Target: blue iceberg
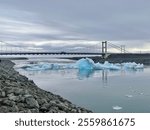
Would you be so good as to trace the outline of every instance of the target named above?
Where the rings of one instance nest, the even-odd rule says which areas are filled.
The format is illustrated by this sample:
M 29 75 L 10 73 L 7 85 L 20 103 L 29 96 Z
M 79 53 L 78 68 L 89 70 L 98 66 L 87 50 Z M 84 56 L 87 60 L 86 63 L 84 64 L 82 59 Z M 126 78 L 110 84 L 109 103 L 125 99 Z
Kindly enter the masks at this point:
M 95 64 L 93 60 L 88 58 L 84 59 L 83 57 L 82 59 L 78 60 L 75 65 L 76 67 L 77 65 L 77 68 L 81 70 L 84 69 L 89 70 L 93 70 L 95 68 Z

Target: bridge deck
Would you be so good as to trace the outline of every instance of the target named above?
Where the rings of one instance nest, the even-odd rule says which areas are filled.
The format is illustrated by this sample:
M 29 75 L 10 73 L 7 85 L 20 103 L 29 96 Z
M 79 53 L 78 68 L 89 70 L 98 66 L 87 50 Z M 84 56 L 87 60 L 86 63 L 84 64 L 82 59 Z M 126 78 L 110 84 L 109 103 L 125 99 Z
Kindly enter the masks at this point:
M 0 52 L 0 55 L 116 55 L 114 56 L 121 55 L 127 55 L 125 56 L 130 55 L 150 55 L 150 53 L 111 53 L 109 52 L 105 54 L 106 53 L 94 53 L 90 52 L 92 53 L 88 52 Z
M 0 55 L 102 55 L 102 53 L 93 53 L 79 52 L 0 52 Z

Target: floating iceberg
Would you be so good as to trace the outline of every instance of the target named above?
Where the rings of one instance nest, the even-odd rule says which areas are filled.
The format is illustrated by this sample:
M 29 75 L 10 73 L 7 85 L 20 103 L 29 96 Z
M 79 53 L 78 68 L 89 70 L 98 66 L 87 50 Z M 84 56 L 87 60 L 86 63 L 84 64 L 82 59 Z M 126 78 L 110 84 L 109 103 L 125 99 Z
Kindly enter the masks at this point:
M 114 64 L 110 63 L 107 61 L 104 62 L 106 63 L 102 63 L 104 64 L 97 62 L 99 63 L 93 63 L 95 62 L 91 59 L 87 58 L 83 58 L 79 60 L 75 63 L 61 64 L 43 63 L 45 62 L 39 63 L 26 65 L 22 67 L 24 69 L 30 71 L 35 71 L 50 70 L 67 69 L 79 69 L 80 71 L 83 70 L 91 70 L 89 71 L 98 70 L 106 70 L 104 69 L 113 70 L 128 70 L 129 68 L 129 70 L 133 69 L 131 70 L 143 69 L 144 67 L 144 65 L 142 64 L 137 64 L 133 62 L 134 63 L 126 63 L 118 64 L 120 63 Z
M 126 63 L 118 64 L 120 63 L 114 64 L 110 63 L 107 61 L 104 62 L 104 64 L 97 62 L 99 63 L 93 63 L 95 62 L 91 59 L 87 58 L 83 58 L 79 60 L 78 60 L 75 65 L 76 65 L 77 68 L 80 69 L 96 70 L 102 70 L 106 69 L 113 70 L 119 70 L 124 69 L 122 70 L 129 69 L 143 69 L 144 67 L 144 65 L 142 64 L 136 64 L 135 62 L 131 63 L 132 62 Z
M 123 108 L 119 106 L 113 106 L 113 109 L 116 110 L 121 110 Z
M 83 70 L 81 69 L 91 70 L 95 69 L 95 64 L 93 60 L 88 58 L 84 59 L 83 57 L 82 59 L 78 60 L 75 65 L 78 69 Z
M 107 61 L 106 60 L 104 64 L 96 63 L 94 68 L 98 70 L 99 69 L 100 70 L 101 69 L 105 69 L 116 70 L 120 70 L 121 68 L 121 67 L 114 64 L 112 64 Z
M 45 63 L 40 63 L 38 64 L 32 64 L 21 67 L 22 68 L 28 71 L 36 71 L 49 70 L 54 69 L 58 69 L 61 67 L 57 64 L 53 64 Z
M 134 61 L 133 63 L 129 62 L 130 63 L 122 63 L 124 69 L 143 69 L 144 67 L 144 65 L 142 64 L 136 64 Z
M 127 95 L 129 94 L 125 95 L 126 97 L 131 98 L 134 96 L 132 95 Z

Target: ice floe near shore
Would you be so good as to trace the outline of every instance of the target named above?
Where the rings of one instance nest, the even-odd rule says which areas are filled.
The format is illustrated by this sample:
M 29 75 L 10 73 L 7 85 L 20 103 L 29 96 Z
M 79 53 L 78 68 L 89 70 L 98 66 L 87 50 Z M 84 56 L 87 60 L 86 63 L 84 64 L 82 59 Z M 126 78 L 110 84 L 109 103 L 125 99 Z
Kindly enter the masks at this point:
M 118 106 L 113 106 L 114 111 L 115 110 L 119 110 L 124 109 L 122 107 Z
M 46 63 L 48 62 L 44 63 L 44 62 L 34 64 L 30 64 L 22 66 L 21 68 L 29 71 L 35 71 L 50 70 L 67 69 L 71 69 L 88 70 L 106 70 L 104 69 L 113 70 L 131 70 L 129 69 L 133 70 L 142 69 L 144 68 L 144 65 L 142 64 L 137 64 L 134 62 L 124 63 L 118 64 L 120 63 L 114 64 L 110 63 L 107 61 L 104 62 L 106 63 L 102 63 L 104 64 L 97 62 L 99 63 L 95 63 L 92 59 L 87 58 L 83 58 L 79 60 L 75 63 L 60 64 Z

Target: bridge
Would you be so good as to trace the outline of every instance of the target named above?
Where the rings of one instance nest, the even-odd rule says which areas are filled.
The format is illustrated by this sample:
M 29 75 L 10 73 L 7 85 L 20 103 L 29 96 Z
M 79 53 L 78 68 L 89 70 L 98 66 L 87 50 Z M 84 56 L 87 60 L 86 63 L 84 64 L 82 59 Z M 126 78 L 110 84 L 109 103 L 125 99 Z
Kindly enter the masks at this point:
M 28 47 L 11 44 L 3 41 L 0 41 L 0 55 L 98 55 L 104 57 L 102 58 L 106 58 L 110 55 L 115 53 L 108 50 L 116 49 L 114 50 L 119 51 L 116 53 L 130 53 L 126 50 L 125 45 L 120 45 L 120 46 L 107 41 L 103 41 L 95 45 L 89 47 L 81 48 L 79 46 L 77 50 L 70 50 L 72 49 L 67 50 L 67 48 L 64 50 L 47 50 L 47 51 L 43 49 L 44 50 L 39 49 L 41 50 L 35 49 L 37 48 L 33 46 L 31 47 L 28 46 Z

